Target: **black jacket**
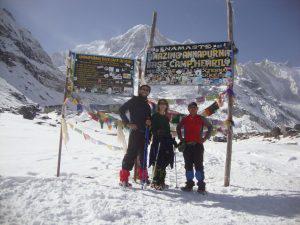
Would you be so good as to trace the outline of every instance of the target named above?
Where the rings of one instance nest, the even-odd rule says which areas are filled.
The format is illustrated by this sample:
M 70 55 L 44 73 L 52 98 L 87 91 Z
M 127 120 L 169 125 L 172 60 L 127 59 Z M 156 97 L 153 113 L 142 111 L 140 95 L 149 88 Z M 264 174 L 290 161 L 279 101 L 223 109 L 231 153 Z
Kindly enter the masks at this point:
M 121 106 L 119 110 L 120 114 L 120 116 L 124 124 L 131 123 L 133 123 L 137 125 L 139 131 L 144 132 L 145 130 L 145 125 L 146 119 L 150 119 L 151 117 L 151 109 L 148 103 L 148 99 L 141 96 L 133 96 L 133 97 Z M 130 119 L 126 117 L 126 112 L 129 111 L 130 115 Z

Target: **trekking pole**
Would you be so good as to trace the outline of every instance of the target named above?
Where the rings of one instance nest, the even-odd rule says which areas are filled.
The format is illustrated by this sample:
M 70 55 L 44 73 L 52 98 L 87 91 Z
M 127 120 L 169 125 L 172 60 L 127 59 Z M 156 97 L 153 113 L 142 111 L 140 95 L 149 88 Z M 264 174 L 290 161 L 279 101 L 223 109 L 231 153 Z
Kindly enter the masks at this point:
M 176 185 L 175 188 L 178 188 L 177 175 L 177 169 L 176 156 L 176 149 L 174 150 L 174 154 L 175 168 L 175 181 Z
M 152 175 L 151 184 L 153 183 L 153 179 L 156 171 L 158 158 L 160 150 L 160 141 L 159 143 L 156 156 L 155 159 L 155 163 L 153 169 Z
M 142 176 L 141 189 L 145 188 L 144 187 L 145 181 L 145 175 L 146 177 L 145 171 L 147 167 L 147 151 L 149 139 L 149 127 L 146 127 L 145 136 L 144 154 L 142 169 Z

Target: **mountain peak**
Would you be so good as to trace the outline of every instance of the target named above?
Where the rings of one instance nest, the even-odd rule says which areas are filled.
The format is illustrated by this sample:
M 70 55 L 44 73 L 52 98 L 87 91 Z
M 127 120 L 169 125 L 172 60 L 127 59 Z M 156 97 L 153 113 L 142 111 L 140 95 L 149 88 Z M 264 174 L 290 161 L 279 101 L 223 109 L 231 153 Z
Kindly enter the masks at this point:
M 129 29 L 124 33 L 112 38 L 107 41 L 101 40 L 96 40 L 87 44 L 80 44 L 75 47 L 73 51 L 81 53 L 85 53 L 102 55 L 106 55 L 122 57 L 137 58 L 144 58 L 145 54 L 149 41 L 151 26 L 144 24 L 139 24 L 134 26 Z M 154 45 L 169 45 L 179 43 L 169 39 L 164 36 L 156 28 L 154 41 Z M 56 61 L 57 55 L 56 53 L 52 59 L 53 62 L 61 62 L 58 64 L 56 63 L 57 66 L 62 66 L 64 62 L 61 59 Z
M 145 24 L 139 24 L 137 25 L 136 25 L 128 30 L 127 32 L 134 31 L 150 31 L 151 27 L 149 25 Z
M 191 44 L 196 43 L 190 39 L 186 39 L 183 43 L 184 44 Z

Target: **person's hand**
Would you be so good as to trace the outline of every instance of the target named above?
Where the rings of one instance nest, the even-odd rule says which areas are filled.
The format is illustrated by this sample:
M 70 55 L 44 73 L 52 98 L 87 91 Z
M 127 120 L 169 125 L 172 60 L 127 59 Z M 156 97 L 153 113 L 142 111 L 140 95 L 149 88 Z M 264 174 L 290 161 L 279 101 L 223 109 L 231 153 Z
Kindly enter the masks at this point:
M 183 152 L 185 150 L 186 146 L 184 139 L 181 141 L 180 142 L 178 145 L 178 147 L 177 147 L 179 152 Z
M 183 145 L 181 144 L 185 143 L 184 139 L 182 140 L 177 144 L 179 145 Z
M 172 138 L 173 144 L 176 149 L 179 145 L 176 141 L 175 138 Z
M 137 125 L 132 123 L 128 123 L 127 126 L 129 128 L 133 130 L 137 130 Z
M 202 144 L 207 141 L 207 140 L 208 139 L 204 138 L 199 142 Z
M 146 120 L 146 124 L 149 128 L 151 125 L 151 120 L 149 119 Z

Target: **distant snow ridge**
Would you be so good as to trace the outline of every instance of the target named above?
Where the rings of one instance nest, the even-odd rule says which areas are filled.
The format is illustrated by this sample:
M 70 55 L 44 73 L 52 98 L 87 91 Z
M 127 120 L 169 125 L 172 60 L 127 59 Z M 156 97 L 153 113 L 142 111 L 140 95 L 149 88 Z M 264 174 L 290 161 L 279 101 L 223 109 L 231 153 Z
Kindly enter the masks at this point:
M 300 123 L 300 97 L 299 93 L 300 81 L 300 71 L 281 63 L 277 63 L 266 60 L 259 63 L 250 62 L 243 65 L 239 65 L 237 79 L 235 85 L 235 91 L 237 95 L 237 109 L 243 112 L 250 115 L 252 120 L 257 121 L 266 128 L 270 128 L 276 126 L 287 125 L 292 126 L 296 123 Z
M 0 9 L 0 66 L 1 86 L 1 94 L 5 91 L 7 87 L 11 86 L 15 89 L 14 93 L 20 92 L 26 97 L 22 101 L 24 102 L 31 101 L 43 105 L 56 104 L 62 101 L 62 94 L 64 79 L 62 74 L 52 63 L 51 59 L 48 54 L 44 51 L 39 43 L 32 35 L 29 31 L 19 26 L 11 14 L 6 9 Z M 18 103 L 20 100 L 13 95 L 9 94 L 12 92 L 5 92 L 6 97 L 0 100 L 1 105 L 5 104 L 7 108 L 10 102 L 14 105 L 11 99 L 15 99 Z

